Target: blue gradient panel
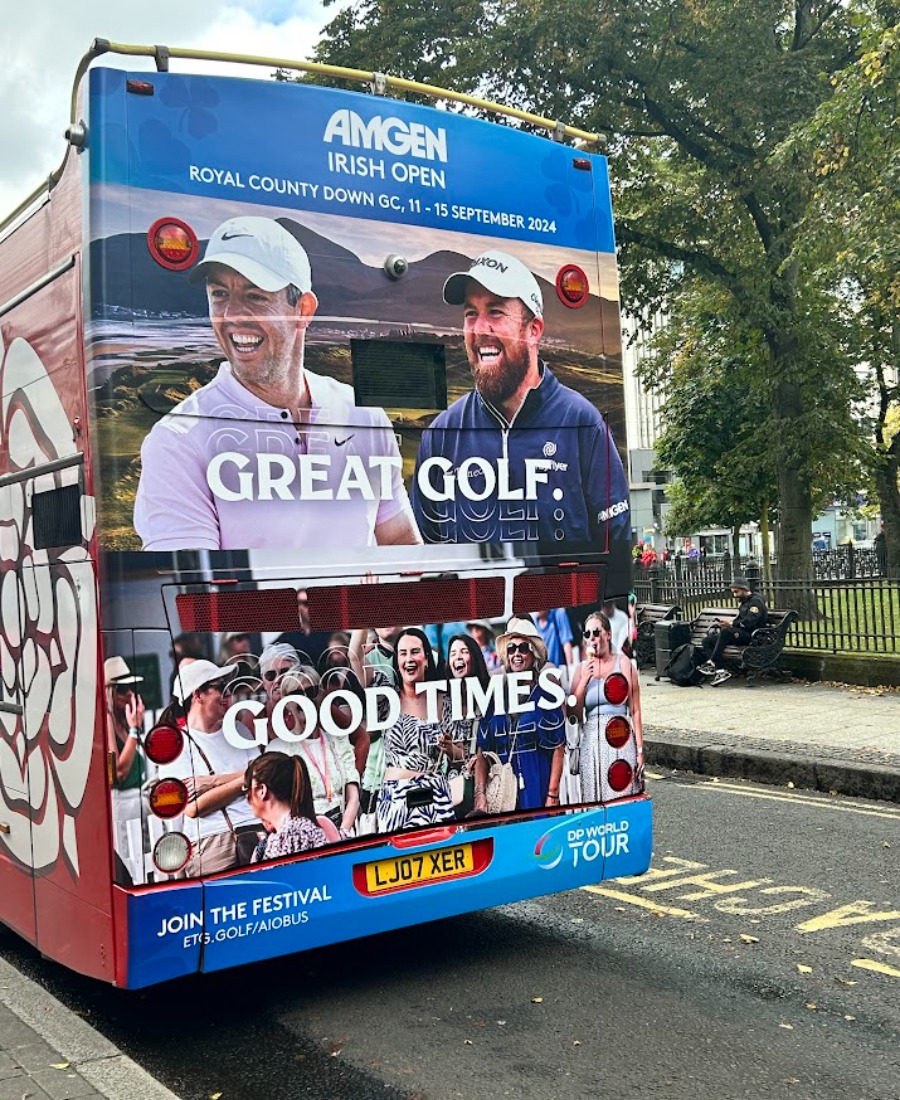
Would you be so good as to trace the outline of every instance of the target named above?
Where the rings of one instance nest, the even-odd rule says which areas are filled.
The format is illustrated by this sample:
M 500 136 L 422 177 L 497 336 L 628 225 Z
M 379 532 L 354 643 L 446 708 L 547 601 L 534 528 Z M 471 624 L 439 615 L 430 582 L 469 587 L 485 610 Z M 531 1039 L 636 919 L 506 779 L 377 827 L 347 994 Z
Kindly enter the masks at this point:
M 206 882 L 165 887 L 130 896 L 128 905 L 129 987 L 137 988 L 201 970 L 212 971 L 292 953 L 376 933 L 595 883 L 605 879 L 642 873 L 649 867 L 652 844 L 652 804 L 647 798 L 586 811 L 463 832 L 442 843 L 399 849 L 389 844 L 256 869 Z M 493 857 L 479 874 L 371 896 L 363 895 L 354 884 L 353 866 L 381 859 L 449 848 L 486 839 L 493 844 Z
M 535 135 L 450 112 L 371 95 L 284 82 L 163 73 L 132 73 L 95 67 L 90 74 L 91 181 L 216 198 L 467 232 L 609 253 L 615 250 L 606 160 Z M 125 92 L 129 77 L 153 85 L 152 96 Z

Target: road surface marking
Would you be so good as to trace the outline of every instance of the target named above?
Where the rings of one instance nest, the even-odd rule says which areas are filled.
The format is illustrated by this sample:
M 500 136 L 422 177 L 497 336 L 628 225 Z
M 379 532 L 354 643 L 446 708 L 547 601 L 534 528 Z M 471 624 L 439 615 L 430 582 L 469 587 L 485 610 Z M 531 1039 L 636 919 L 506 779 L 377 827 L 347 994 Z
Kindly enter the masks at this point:
M 900 978 L 900 969 L 895 968 L 875 960 L 867 959 L 856 959 L 851 961 L 853 966 L 866 970 L 872 971 L 889 976 Z
M 717 791 L 765 800 L 788 802 L 793 804 L 833 810 L 841 812 L 872 816 L 894 820 L 900 818 L 900 807 L 879 809 L 847 805 L 827 800 L 828 796 L 813 798 L 791 791 L 769 791 L 753 788 L 749 789 L 720 782 L 691 785 L 693 789 L 704 791 Z
M 688 910 L 676 907 L 662 905 L 653 900 L 634 896 L 627 893 L 604 887 L 588 885 L 581 888 L 586 891 L 598 894 L 613 900 L 623 902 L 659 913 L 664 915 L 706 922 L 707 918 L 702 917 Z

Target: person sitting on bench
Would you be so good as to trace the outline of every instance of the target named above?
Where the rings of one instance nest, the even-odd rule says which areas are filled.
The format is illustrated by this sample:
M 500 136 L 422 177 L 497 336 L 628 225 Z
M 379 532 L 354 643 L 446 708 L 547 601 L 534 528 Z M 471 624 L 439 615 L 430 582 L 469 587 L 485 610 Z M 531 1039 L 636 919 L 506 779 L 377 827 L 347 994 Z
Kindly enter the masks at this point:
M 765 625 L 768 615 L 767 609 L 761 597 L 751 591 L 748 581 L 741 577 L 735 577 L 731 584 L 731 592 L 739 604 L 738 614 L 733 620 L 719 619 L 719 632 L 708 635 L 703 642 L 703 650 L 707 657 L 706 662 L 698 666 L 698 671 L 705 676 L 712 677 L 711 683 L 714 687 L 730 678 L 732 674 L 721 664 L 723 651 L 730 645 L 748 645 L 754 630 Z

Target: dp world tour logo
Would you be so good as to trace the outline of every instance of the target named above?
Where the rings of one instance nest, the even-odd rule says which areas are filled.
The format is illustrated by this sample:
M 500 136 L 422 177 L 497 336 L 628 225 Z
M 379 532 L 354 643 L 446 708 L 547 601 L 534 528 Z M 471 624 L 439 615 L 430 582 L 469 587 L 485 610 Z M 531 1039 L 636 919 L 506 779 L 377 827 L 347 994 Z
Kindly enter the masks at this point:
M 541 836 L 535 845 L 534 856 L 542 869 L 551 870 L 559 866 L 568 851 L 571 858 L 571 865 L 575 867 L 582 863 L 592 863 L 597 860 L 602 861 L 611 857 L 629 855 L 628 818 L 604 821 L 602 815 L 588 817 L 580 823 L 569 820 L 562 822 Z
M 545 870 L 551 870 L 557 867 L 562 860 L 565 849 L 564 841 L 566 837 L 563 830 L 567 822 L 556 826 L 541 836 L 535 845 L 534 854 L 539 866 Z

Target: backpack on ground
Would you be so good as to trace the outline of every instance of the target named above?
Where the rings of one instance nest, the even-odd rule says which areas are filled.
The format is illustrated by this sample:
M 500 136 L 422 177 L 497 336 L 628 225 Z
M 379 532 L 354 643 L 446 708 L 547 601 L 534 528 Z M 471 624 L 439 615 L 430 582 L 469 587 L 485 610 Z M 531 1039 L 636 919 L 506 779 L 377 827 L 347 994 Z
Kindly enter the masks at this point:
M 679 646 L 672 652 L 671 657 L 663 673 L 674 684 L 681 686 L 698 686 L 702 681 L 702 677 L 697 668 L 698 664 L 702 657 L 691 643 L 686 643 Z

